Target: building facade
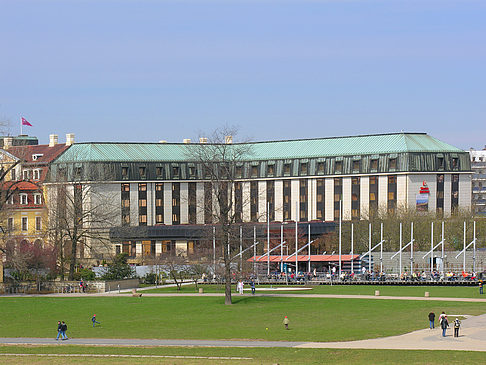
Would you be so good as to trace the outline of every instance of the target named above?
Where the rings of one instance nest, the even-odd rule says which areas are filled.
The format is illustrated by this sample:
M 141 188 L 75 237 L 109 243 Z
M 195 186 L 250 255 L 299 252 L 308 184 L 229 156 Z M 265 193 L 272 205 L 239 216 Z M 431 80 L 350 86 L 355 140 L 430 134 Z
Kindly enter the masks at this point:
M 468 153 L 422 133 L 398 133 L 390 134 L 248 143 L 248 153 L 234 163 L 235 182 L 231 187 L 236 203 L 234 209 L 239 210 L 241 223 L 262 224 L 268 220 L 273 223 L 298 221 L 311 227 L 313 236 L 331 229 L 339 218 L 341 203 L 343 220 L 366 219 L 373 214 L 392 214 L 401 209 L 415 209 L 448 217 L 458 209 L 471 210 L 471 166 Z M 210 180 L 200 162 L 191 157 L 200 144 L 176 143 L 81 143 L 73 145 L 51 164 L 47 186 L 53 192 L 62 183 L 88 185 L 99 194 L 109 195 L 116 208 L 113 227 L 109 227 L 113 252 L 125 252 L 136 258 L 172 251 L 189 253 L 194 250 L 201 235 L 197 233 L 202 227 L 216 223 L 209 207 L 216 210 L 215 197 L 208 184 Z M 234 144 L 235 148 L 243 144 Z
M 2 227 L 7 236 L 7 241 L 25 241 L 42 244 L 46 241 L 46 228 L 47 212 L 45 203 L 46 199 L 43 183 L 47 174 L 49 163 L 74 142 L 72 134 L 66 144 L 57 144 L 57 135 L 50 135 L 50 145 L 32 144 L 37 142 L 37 138 L 28 136 L 6 137 L 3 142 L 3 149 L 0 149 L 0 165 L 4 175 L 1 183 L 4 200 L 2 204 Z M 28 141 L 24 145 L 18 141 Z M 12 144 L 12 140 L 19 142 Z

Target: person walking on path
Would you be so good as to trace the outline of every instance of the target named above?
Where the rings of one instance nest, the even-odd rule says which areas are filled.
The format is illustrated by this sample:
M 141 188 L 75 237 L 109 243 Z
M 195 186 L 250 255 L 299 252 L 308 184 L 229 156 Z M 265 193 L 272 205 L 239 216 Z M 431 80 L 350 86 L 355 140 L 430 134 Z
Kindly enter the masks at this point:
M 96 321 L 96 314 L 94 314 L 91 320 L 92 320 L 92 324 L 94 328 L 95 326 L 95 324 L 101 324 L 100 322 Z
M 479 294 L 483 294 L 483 281 L 481 280 L 479 280 Z
M 285 316 L 283 322 L 284 325 L 286 330 L 290 329 L 289 328 L 288 325 L 289 327 L 289 320 L 287 316 Z
M 442 330 L 442 337 L 446 337 L 446 331 L 449 324 L 447 319 L 447 315 L 446 317 L 443 311 L 444 316 L 440 319 L 440 323 Z
M 61 326 L 61 330 L 62 340 L 68 340 L 68 338 L 66 334 L 67 328 L 67 324 L 63 321 L 62 320 Z
M 57 331 L 57 335 L 56 340 L 59 340 L 60 335 L 61 337 L 62 331 L 62 326 L 61 321 L 58 321 Z
M 459 330 L 461 323 L 457 317 L 454 322 L 454 337 L 459 337 Z
M 430 329 L 434 329 L 435 328 L 434 324 L 435 318 L 435 313 L 431 312 L 430 312 L 428 316 L 429 320 L 429 325 Z
M 253 296 L 255 293 L 255 281 L 252 279 L 250 283 L 251 288 L 251 292 Z

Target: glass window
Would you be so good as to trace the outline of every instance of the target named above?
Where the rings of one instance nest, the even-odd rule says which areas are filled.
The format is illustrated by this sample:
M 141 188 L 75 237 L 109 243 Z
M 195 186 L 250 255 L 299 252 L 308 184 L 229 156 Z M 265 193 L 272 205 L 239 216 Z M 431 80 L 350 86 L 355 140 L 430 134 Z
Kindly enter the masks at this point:
M 396 169 L 397 167 L 397 159 L 395 158 L 390 158 L 389 161 L 389 169 Z
M 342 161 L 336 161 L 335 164 L 335 173 L 342 173 Z
M 42 228 L 42 218 L 40 217 L 35 217 L 35 226 L 37 231 L 40 231 Z
M 28 198 L 27 194 L 20 194 L 20 204 L 23 205 L 27 205 L 28 203 Z
M 27 231 L 28 229 L 28 218 L 26 217 L 22 217 L 21 222 L 21 227 L 22 231 Z

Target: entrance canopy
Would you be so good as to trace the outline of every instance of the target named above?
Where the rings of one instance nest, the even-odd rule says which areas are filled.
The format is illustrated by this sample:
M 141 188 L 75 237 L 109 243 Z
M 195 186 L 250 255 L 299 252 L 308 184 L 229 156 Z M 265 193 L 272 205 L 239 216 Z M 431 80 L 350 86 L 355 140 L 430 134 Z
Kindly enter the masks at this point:
M 296 259 L 295 255 L 291 256 L 283 255 L 285 256 L 275 255 L 269 255 L 269 260 L 267 255 L 263 256 L 255 256 L 247 260 L 249 263 L 254 261 L 259 262 L 265 262 L 269 261 L 273 263 L 281 263 L 279 262 L 288 263 L 295 263 Z M 310 261 L 316 263 L 339 262 L 339 255 L 310 255 Z M 341 255 L 341 262 L 349 262 L 354 261 L 359 259 L 359 255 Z M 309 255 L 298 255 L 297 260 L 299 262 L 305 262 L 309 261 Z

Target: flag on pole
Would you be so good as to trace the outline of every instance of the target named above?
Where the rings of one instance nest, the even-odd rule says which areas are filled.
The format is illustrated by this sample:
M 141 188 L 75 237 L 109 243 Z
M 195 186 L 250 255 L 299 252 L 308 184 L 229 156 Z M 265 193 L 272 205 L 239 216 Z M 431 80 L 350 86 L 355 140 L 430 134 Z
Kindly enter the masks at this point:
M 25 118 L 21 117 L 21 125 L 32 126 L 32 124 L 28 122 Z

